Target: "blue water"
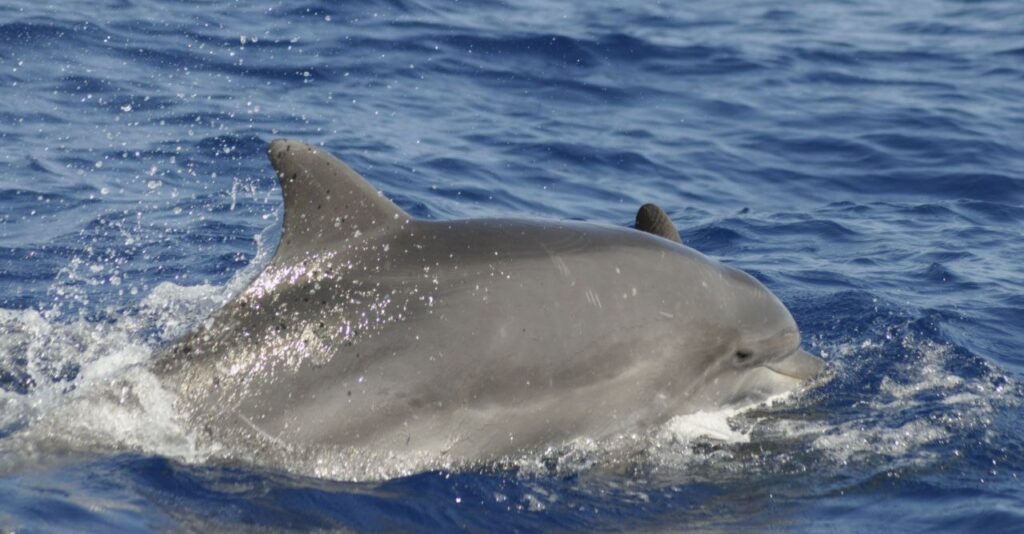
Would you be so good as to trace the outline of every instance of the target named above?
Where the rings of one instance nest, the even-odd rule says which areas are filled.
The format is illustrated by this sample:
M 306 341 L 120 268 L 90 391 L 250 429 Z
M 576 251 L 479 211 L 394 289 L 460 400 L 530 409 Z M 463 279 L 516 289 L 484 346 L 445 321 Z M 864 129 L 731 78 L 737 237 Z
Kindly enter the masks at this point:
M 38 2 L 7 0 L 0 13 L 0 531 L 313 529 L 530 531 L 553 530 L 1016 531 L 1024 527 L 1024 388 L 1024 4 L 1018 1 L 634 2 L 366 1 L 341 5 L 313 2 Z M 398 473 L 370 480 L 219 462 L 215 452 L 197 449 L 146 366 L 153 353 L 202 320 L 266 262 L 280 231 L 281 197 L 264 152 L 267 141 L 284 136 L 321 144 L 342 157 L 416 217 L 434 219 L 486 216 L 564 218 L 627 225 L 642 202 L 656 201 L 670 213 L 688 245 L 757 276 L 791 308 L 809 348 L 828 360 L 828 375 L 805 392 L 777 403 L 652 431 L 619 450 L 574 450 L 495 470 Z

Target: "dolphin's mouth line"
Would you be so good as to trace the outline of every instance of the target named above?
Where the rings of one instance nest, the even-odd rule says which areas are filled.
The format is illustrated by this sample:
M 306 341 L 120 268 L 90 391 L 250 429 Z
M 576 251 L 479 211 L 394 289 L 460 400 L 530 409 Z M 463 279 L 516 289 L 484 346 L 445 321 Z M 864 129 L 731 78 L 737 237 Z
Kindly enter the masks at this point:
M 764 367 L 776 373 L 801 381 L 806 380 L 814 376 L 823 368 L 824 364 L 821 359 L 798 348 L 782 359 L 764 364 Z

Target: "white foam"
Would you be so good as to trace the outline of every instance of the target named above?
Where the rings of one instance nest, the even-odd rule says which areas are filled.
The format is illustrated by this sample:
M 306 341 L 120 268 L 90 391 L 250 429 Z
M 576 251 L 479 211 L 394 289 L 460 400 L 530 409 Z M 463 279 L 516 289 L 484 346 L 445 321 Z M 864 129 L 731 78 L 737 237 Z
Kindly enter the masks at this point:
M 168 457 L 187 462 L 203 462 L 220 452 L 215 443 L 202 450 L 175 408 L 175 398 L 147 368 L 156 347 L 187 332 L 244 287 L 268 259 L 265 233 L 257 238 L 258 248 L 256 259 L 224 285 L 183 286 L 167 282 L 158 285 L 136 305 L 111 322 L 61 317 L 60 313 L 0 309 L 0 363 L 25 374 L 30 385 L 26 394 L 0 390 L 0 432 L 9 434 L 0 439 L 0 472 L 6 472 L 66 455 L 100 451 L 129 450 Z M 55 293 L 82 301 L 86 300 L 60 281 L 54 284 Z M 62 277 L 76 280 L 79 262 L 73 261 Z
M 151 348 L 134 340 L 130 330 L 116 324 L 90 323 L 80 319 L 68 324 L 50 322 L 35 311 L 0 310 L 0 323 L 8 334 L 0 342 L 0 353 L 6 358 L 18 357 L 26 361 L 24 369 L 35 384 L 27 394 L 4 393 L 1 426 L 14 432 L 0 441 L 0 470 L 7 471 L 26 463 L 36 463 L 56 454 L 93 450 L 138 450 L 184 459 L 196 459 L 193 441 L 176 417 L 173 397 L 161 387 L 145 365 L 151 355 Z M 72 380 L 53 380 L 54 371 L 77 365 L 79 371 Z
M 731 443 L 748 443 L 750 438 L 749 432 L 743 432 L 730 424 L 730 418 L 738 414 L 739 410 L 729 409 L 715 412 L 709 412 L 699 411 L 692 414 L 676 416 L 663 426 L 661 433 L 662 439 L 669 439 L 681 442 L 689 442 L 696 439 L 705 438 Z
M 826 431 L 811 443 L 814 448 L 827 453 L 835 462 L 845 465 L 855 460 L 871 456 L 881 456 L 899 460 L 903 463 L 921 464 L 933 458 L 931 454 L 921 450 L 923 446 L 950 437 L 950 432 L 926 420 L 914 420 L 895 428 L 881 427 L 868 428 L 847 424 L 840 425 L 838 431 Z
M 954 434 L 985 426 L 996 405 L 1009 399 L 985 378 L 965 378 L 949 370 L 947 365 L 954 354 L 950 347 L 930 340 L 919 341 L 912 335 L 907 335 L 899 341 L 906 353 L 905 363 L 894 376 L 883 376 L 876 395 L 862 402 L 863 408 L 844 420 L 792 421 L 781 419 L 775 422 L 775 426 L 790 435 L 809 439 L 811 448 L 840 466 L 859 461 L 888 462 L 894 467 L 904 465 L 924 465 L 936 460 L 936 456 L 927 446 L 950 439 Z M 956 405 L 958 410 L 939 417 L 935 417 L 936 409 L 921 409 L 922 404 L 933 403 L 936 396 L 944 406 Z M 948 408 L 936 408 L 944 413 Z M 852 351 L 849 357 L 858 357 Z

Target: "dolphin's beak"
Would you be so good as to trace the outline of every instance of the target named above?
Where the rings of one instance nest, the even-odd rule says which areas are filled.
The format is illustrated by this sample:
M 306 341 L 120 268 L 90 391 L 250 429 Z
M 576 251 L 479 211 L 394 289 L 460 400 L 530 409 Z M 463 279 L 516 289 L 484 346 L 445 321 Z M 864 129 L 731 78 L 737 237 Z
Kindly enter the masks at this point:
M 817 374 L 823 367 L 823 361 L 819 358 L 806 352 L 801 349 L 797 349 L 789 355 L 781 360 L 769 363 L 764 366 L 769 369 L 783 375 L 800 380 L 805 380 Z

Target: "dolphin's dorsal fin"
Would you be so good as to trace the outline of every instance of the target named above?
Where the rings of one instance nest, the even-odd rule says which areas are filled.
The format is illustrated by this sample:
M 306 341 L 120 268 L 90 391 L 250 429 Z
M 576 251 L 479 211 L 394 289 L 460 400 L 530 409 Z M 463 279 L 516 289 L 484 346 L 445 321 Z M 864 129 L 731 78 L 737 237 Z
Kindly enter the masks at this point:
M 290 140 L 279 139 L 272 142 L 268 149 L 268 156 L 278 175 L 284 199 L 284 214 L 283 231 L 276 255 L 294 251 L 303 252 L 322 244 L 326 245 L 356 237 L 367 237 L 399 228 L 409 222 L 410 216 L 373 187 L 350 167 L 321 148 Z
M 652 203 L 647 203 L 640 208 L 636 216 L 635 228 L 670 240 L 681 244 L 680 235 L 674 224 L 663 209 Z

